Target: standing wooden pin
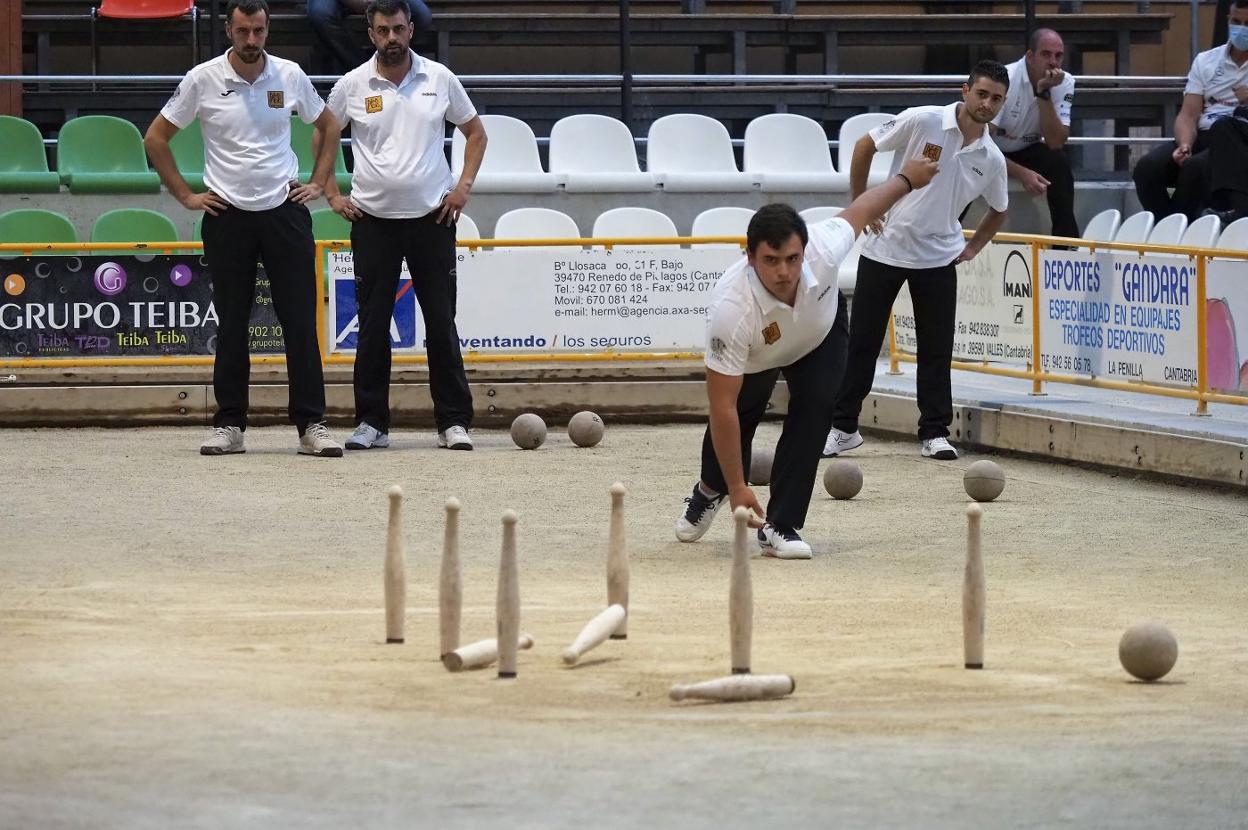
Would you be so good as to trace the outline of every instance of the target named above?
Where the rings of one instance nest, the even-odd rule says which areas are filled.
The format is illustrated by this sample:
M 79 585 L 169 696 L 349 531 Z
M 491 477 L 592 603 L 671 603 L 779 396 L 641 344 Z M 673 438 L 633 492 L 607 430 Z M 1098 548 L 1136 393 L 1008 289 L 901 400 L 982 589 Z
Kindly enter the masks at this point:
M 733 513 L 735 526 L 729 602 L 730 613 L 731 668 L 733 674 L 750 674 L 753 606 L 752 587 L 749 559 L 749 510 L 739 506 Z
M 445 504 L 446 516 L 444 543 L 439 585 L 440 635 L 440 659 L 459 648 L 462 606 L 462 580 L 458 544 L 458 521 L 460 502 L 452 496 Z
M 402 644 L 404 640 L 406 589 L 406 579 L 404 555 L 402 546 L 401 517 L 402 489 L 397 485 L 393 485 L 387 491 L 389 502 L 389 510 L 384 573 L 384 581 L 386 616 L 386 642 Z
M 502 515 L 503 532 L 496 606 L 496 636 L 498 648 L 498 679 L 508 679 L 516 677 L 520 614 L 520 606 L 516 535 L 517 514 L 512 510 L 506 510 Z
M 629 590 L 630 573 L 628 555 L 625 543 L 623 500 L 627 490 L 622 483 L 616 482 L 610 487 L 611 501 L 611 510 L 609 524 L 609 542 L 607 564 L 607 606 L 619 605 L 625 610 L 625 618 L 610 636 L 613 639 L 627 639 Z
M 981 521 L 983 510 L 977 503 L 967 506 L 967 555 L 963 586 L 963 624 L 965 669 L 983 669 L 985 624 L 986 586 L 981 544 Z

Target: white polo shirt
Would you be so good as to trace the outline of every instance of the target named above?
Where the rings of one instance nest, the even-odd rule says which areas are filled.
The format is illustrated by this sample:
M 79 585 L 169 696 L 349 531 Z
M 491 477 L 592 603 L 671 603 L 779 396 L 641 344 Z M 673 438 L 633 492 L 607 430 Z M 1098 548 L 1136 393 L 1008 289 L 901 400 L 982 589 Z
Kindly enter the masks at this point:
M 855 244 L 855 236 L 851 225 L 841 217 L 810 225 L 797 295 L 793 307 L 783 303 L 766 289 L 745 257 L 729 267 L 717 281 L 711 293 L 707 315 L 707 340 L 705 363 L 708 368 L 725 375 L 734 376 L 757 373 L 790 365 L 805 356 L 822 343 L 835 322 L 838 305 L 838 266 Z
M 907 159 L 934 156 L 940 169 L 929 185 L 908 194 L 898 201 L 889 213 L 882 234 L 868 236 L 861 254 L 880 262 L 905 268 L 932 268 L 950 264 L 966 246 L 958 217 L 974 199 L 983 195 L 992 209 L 1003 213 L 1008 207 L 1006 168 L 1003 154 L 991 139 L 986 124 L 983 134 L 965 147 L 957 122 L 958 102 L 944 106 L 924 106 L 909 109 L 869 132 L 879 152 L 895 151 L 890 174 L 895 175 Z
M 1197 127 L 1201 131 L 1209 129 L 1216 120 L 1230 114 L 1240 105 L 1233 89 L 1238 86 L 1248 86 L 1248 60 L 1240 67 L 1230 56 L 1230 43 L 1200 53 L 1194 58 L 1183 94 L 1196 94 L 1203 98 L 1203 108 Z
M 298 179 L 298 161 L 290 142 L 290 117 L 295 113 L 306 123 L 313 123 L 325 107 L 306 74 L 297 63 L 265 53 L 263 70 L 254 83 L 247 83 L 229 63 L 230 50 L 224 55 L 200 64 L 189 71 L 160 113 L 180 130 L 198 118 L 201 124 L 205 150 L 204 184 L 236 208 L 253 211 L 268 210 L 282 205 L 288 197 L 290 181 Z
M 459 80 L 446 66 L 411 53 L 412 68 L 397 86 L 377 73 L 376 56 L 342 77 L 334 86 L 326 104 L 342 125 L 350 124 L 354 160 L 351 199 L 364 213 L 383 218 L 413 218 L 425 216 L 436 208 L 455 183 L 444 151 L 445 121 L 461 126 L 478 115 Z
M 1033 144 L 1043 141 L 1044 137 L 1040 127 L 1040 106 L 1050 106 L 1049 102 L 1035 97 L 1035 90 L 1030 80 L 1024 57 L 1007 67 L 1010 81 L 1005 103 L 993 122 L 1000 130 L 993 138 L 1003 153 L 1015 152 Z M 1074 76 L 1066 72 L 1062 81 L 1050 89 L 1051 100 L 1060 122 L 1066 127 L 1070 127 L 1075 81 Z

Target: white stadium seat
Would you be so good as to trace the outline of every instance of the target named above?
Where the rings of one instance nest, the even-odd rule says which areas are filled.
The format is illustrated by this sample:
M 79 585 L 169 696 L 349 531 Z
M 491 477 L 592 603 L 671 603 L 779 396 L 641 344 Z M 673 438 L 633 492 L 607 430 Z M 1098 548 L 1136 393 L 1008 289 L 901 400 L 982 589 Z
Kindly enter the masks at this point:
M 714 119 L 699 114 L 673 114 L 656 119 L 650 127 L 647 144 L 647 170 L 656 176 L 664 190 L 679 192 L 738 192 L 756 189 L 760 181 L 754 174 L 740 172 L 737 168 L 730 137 L 726 128 Z
M 1223 230 L 1217 242 L 1216 248 L 1243 251 L 1248 250 L 1248 218 L 1242 218 L 1233 222 Z
M 658 211 L 641 207 L 622 207 L 606 211 L 598 216 L 594 223 L 591 235 L 596 238 L 637 238 L 641 237 L 658 238 L 678 237 L 679 233 L 673 221 L 666 215 Z M 672 246 L 656 245 L 645 247 L 679 247 L 678 243 Z
M 1218 238 L 1221 228 L 1221 219 L 1216 216 L 1210 215 L 1201 217 L 1189 225 L 1183 235 L 1179 244 L 1186 247 L 1209 248 L 1213 247 Z
M 1120 226 L 1113 241 L 1124 243 L 1144 243 L 1153 227 L 1154 215 L 1149 211 L 1141 211 L 1127 218 Z
M 456 236 L 457 240 L 477 240 L 481 239 L 480 233 L 475 221 L 465 214 L 461 213 L 456 223 Z
M 575 239 L 581 236 L 578 226 L 572 217 L 553 209 L 531 207 L 514 209 L 503 214 L 496 223 L 493 239 Z
M 766 191 L 843 192 L 848 191 L 848 176 L 834 168 L 825 132 L 820 124 L 804 116 L 788 113 L 774 113 L 753 119 L 747 126 L 744 138 L 744 170 L 760 176 L 762 189 Z
M 550 133 L 549 160 L 550 170 L 569 192 L 638 192 L 655 190 L 659 186 L 654 176 L 640 171 L 633 137 L 626 124 L 614 118 L 593 114 L 578 114 L 563 118 L 556 122 Z
M 808 208 L 803 210 L 799 214 L 808 225 L 826 220 L 841 214 L 843 207 L 821 206 Z
M 535 134 L 525 122 L 508 116 L 487 114 L 480 117 L 487 134 L 488 142 L 482 165 L 473 187 L 475 192 L 512 193 L 554 192 L 557 188 L 557 178 L 542 169 Z M 455 129 L 452 140 L 452 171 L 457 178 L 462 169 L 466 142 L 462 132 Z
M 1188 220 L 1185 214 L 1177 213 L 1165 217 L 1152 228 L 1147 237 L 1147 243 L 1157 245 L 1177 245 L 1187 227 Z
M 1121 212 L 1116 209 L 1106 209 L 1095 215 L 1088 223 L 1081 237 L 1086 240 L 1102 242 L 1108 242 L 1113 241 L 1121 221 Z
M 695 217 L 692 227 L 691 236 L 736 236 L 745 237 L 749 223 L 755 212 L 751 209 L 739 207 L 719 207 L 706 210 Z M 697 243 L 692 246 L 698 248 L 739 248 L 740 246 L 729 243 Z
M 858 140 L 876 127 L 895 118 L 893 114 L 881 113 L 866 113 L 850 117 L 842 124 L 838 139 L 838 169 L 849 176 L 854 147 Z M 893 151 L 883 153 L 877 152 L 873 158 L 868 176 L 868 186 L 874 186 L 882 182 L 888 177 L 893 158 Z

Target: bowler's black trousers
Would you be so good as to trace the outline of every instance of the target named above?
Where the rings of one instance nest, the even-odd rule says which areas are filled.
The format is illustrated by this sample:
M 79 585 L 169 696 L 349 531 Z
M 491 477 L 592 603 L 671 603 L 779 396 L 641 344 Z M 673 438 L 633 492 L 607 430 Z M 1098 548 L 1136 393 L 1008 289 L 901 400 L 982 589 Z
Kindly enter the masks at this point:
M 770 482 L 770 498 L 766 508 L 768 521 L 784 529 L 799 529 L 804 525 L 823 445 L 830 427 L 832 400 L 844 372 L 849 335 L 845 298 L 838 295 L 838 310 L 833 326 L 820 345 L 790 365 L 744 376 L 737 401 L 737 411 L 740 424 L 742 462 L 748 474 L 754 434 L 780 375 L 785 377 L 789 396 L 787 412 L 775 451 Z M 709 425 L 702 445 L 701 480 L 717 493 L 727 493 L 728 488 L 714 450 Z
M 1055 236 L 1079 239 L 1080 233 L 1074 213 L 1074 178 L 1069 159 L 1064 150 L 1054 150 L 1042 142 L 1037 142 L 1011 153 L 1005 153 L 1006 158 L 1038 173 L 1050 182 L 1046 196 L 1051 218 L 1051 233 Z

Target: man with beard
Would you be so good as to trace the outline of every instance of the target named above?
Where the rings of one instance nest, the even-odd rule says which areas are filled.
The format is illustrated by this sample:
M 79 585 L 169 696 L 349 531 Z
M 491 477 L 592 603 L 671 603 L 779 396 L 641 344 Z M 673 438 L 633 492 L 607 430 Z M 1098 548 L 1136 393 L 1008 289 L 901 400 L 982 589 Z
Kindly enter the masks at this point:
M 850 169 L 851 192 L 855 198 L 865 190 L 871 159 L 877 151 L 895 151 L 891 172 L 895 174 L 907 160 L 921 156 L 940 163 L 941 171 L 928 187 L 909 194 L 895 204 L 887 217 L 868 227 L 869 238 L 862 251 L 852 309 L 847 365 L 833 410 L 833 424 L 822 455 L 830 458 L 864 443 L 857 425 L 863 402 L 872 388 L 876 365 L 893 303 L 903 283 L 907 283 L 913 301 L 917 342 L 917 398 L 920 414 L 918 434 L 922 456 L 943 460 L 957 459 L 957 451 L 947 440 L 953 416 L 950 367 L 955 326 L 958 263 L 970 261 L 983 249 L 1004 223 L 1007 206 L 1006 160 L 990 136 L 988 126 L 1002 108 L 1010 85 L 1007 69 L 994 60 L 979 61 L 962 88 L 964 100 L 944 106 L 911 107 L 861 138 L 855 146 Z M 969 204 L 982 194 L 990 209 L 969 241 L 964 238 L 958 218 Z
M 306 203 L 322 195 L 320 181 L 331 175 L 340 129 L 298 64 L 265 53 L 269 18 L 266 0 L 231 0 L 226 10 L 226 31 L 232 47 L 225 54 L 194 67 L 147 130 L 144 147 L 170 194 L 189 210 L 205 211 L 201 233 L 213 288 L 213 301 L 219 319 L 214 370 L 214 391 L 217 403 L 212 434 L 199 450 L 204 456 L 243 453 L 249 398 L 249 325 L 259 261 L 263 263 L 270 285 L 274 310 L 283 330 L 289 386 L 289 418 L 300 434 L 298 453 L 324 457 L 341 457 L 343 448 L 333 441 L 324 423 L 325 397 L 320 349 L 316 329 L 316 280 L 311 219 Z M 168 140 L 198 117 L 205 147 L 204 179 L 209 191 L 194 194 L 176 168 Z M 311 184 L 299 185 L 297 157 L 289 142 L 292 113 L 314 126 L 321 141 Z
M 355 164 L 350 198 L 339 193 L 332 175 L 324 182 L 332 209 L 352 223 L 351 235 L 359 325 L 354 376 L 356 428 L 345 447 L 354 450 L 388 447 L 390 424 L 389 389 L 391 358 L 390 327 L 403 260 L 407 262 L 412 288 L 422 313 L 439 447 L 471 451 L 472 400 L 463 365 L 456 322 L 456 223 L 466 203 L 486 147 L 486 132 L 458 78 L 444 66 L 415 54 L 409 47 L 412 29 L 404 0 L 373 0 L 367 8 L 369 36 L 377 50 L 375 56 L 340 79 L 329 95 L 328 108 L 342 125 L 351 125 Z M 444 151 L 445 121 L 455 124 L 467 138 L 463 169 L 457 182 L 453 179 Z

